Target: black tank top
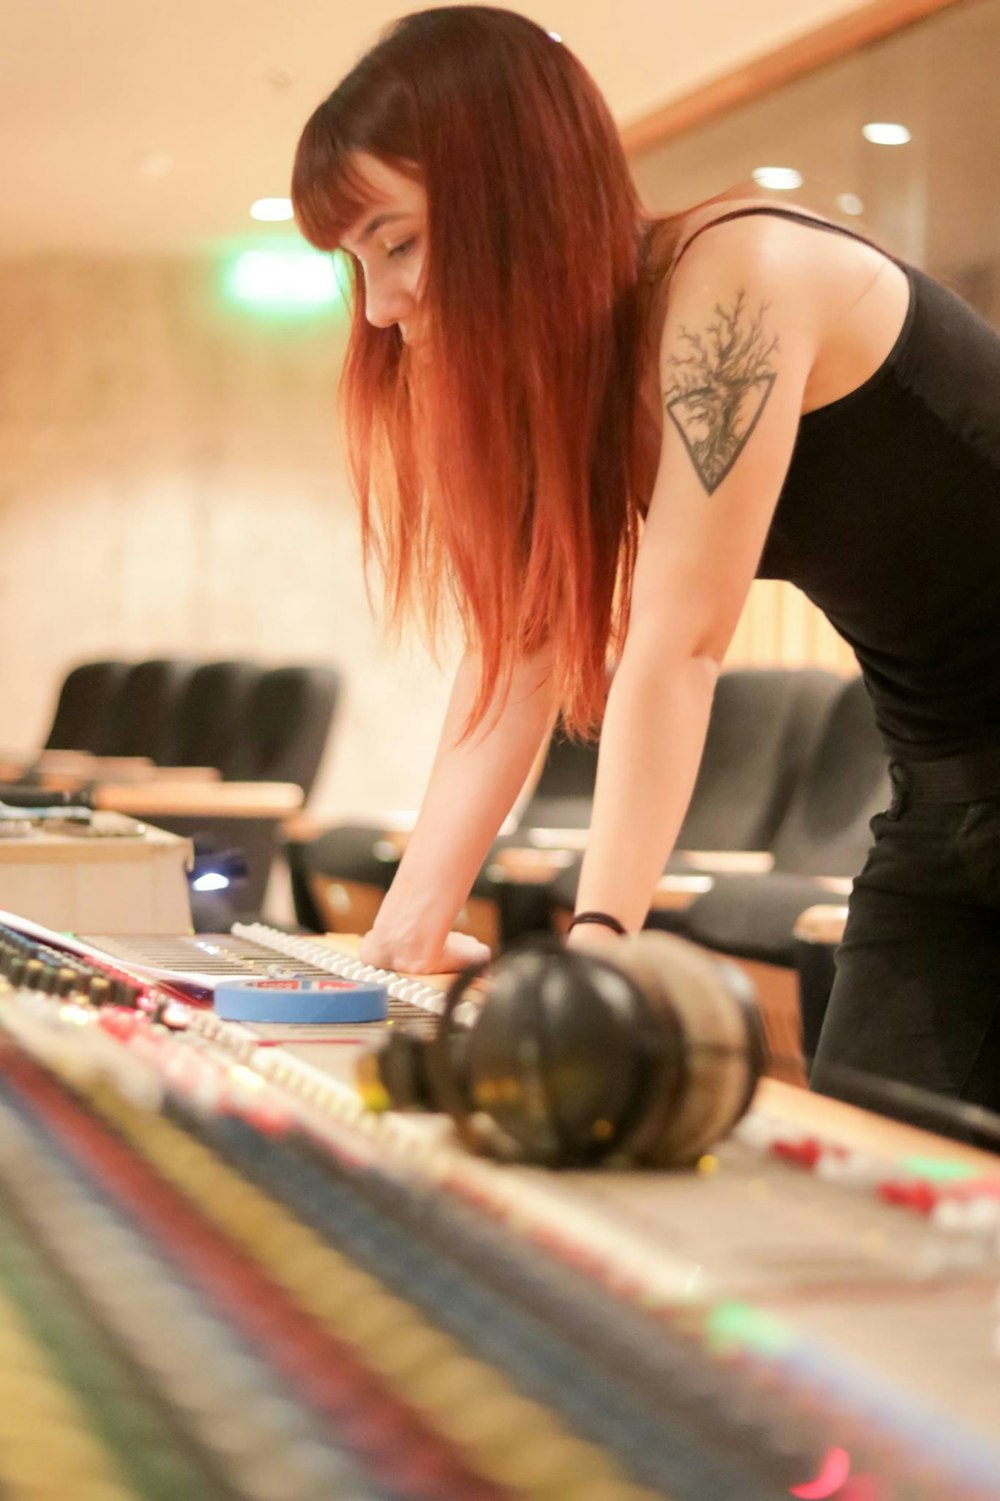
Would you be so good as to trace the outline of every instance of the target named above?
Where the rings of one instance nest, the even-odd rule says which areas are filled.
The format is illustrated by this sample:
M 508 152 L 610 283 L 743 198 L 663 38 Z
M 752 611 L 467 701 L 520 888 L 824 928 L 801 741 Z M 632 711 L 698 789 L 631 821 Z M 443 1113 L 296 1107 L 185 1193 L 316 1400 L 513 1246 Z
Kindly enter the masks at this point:
M 878 724 L 890 755 L 902 759 L 930 759 L 1000 743 L 1000 336 L 957 296 L 921 271 L 897 260 L 910 282 L 910 303 L 903 327 L 886 361 L 863 385 L 842 398 L 802 416 L 791 462 L 756 575 L 791 581 L 818 606 L 855 651 L 875 706 Z M 812 228 L 864 240 L 851 231 L 789 210 L 762 206 L 735 210 L 698 229 L 683 249 L 705 230 L 729 219 L 762 213 L 791 218 Z

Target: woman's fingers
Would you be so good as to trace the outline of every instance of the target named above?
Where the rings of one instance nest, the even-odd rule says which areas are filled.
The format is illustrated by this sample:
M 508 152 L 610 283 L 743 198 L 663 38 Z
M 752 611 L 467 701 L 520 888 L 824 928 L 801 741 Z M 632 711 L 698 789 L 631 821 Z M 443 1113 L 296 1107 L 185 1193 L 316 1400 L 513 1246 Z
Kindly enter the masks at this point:
M 491 956 L 489 947 L 467 933 L 450 932 L 437 952 L 414 957 L 412 939 L 405 945 L 395 943 L 391 937 L 371 931 L 362 938 L 358 956 L 366 964 L 407 973 L 453 973 L 473 964 L 488 962 Z

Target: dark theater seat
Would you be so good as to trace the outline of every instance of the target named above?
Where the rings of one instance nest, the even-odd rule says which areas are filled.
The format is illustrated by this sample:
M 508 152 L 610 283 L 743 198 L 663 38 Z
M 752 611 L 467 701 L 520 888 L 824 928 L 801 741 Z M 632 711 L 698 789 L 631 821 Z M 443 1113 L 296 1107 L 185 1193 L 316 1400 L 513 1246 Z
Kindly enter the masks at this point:
M 684 933 L 694 941 L 730 955 L 791 967 L 797 962 L 793 930 L 801 912 L 832 897 L 834 880 L 847 881 L 861 870 L 871 841 L 869 820 L 889 803 L 890 793 L 887 762 L 863 680 L 857 677 L 846 684 L 833 704 L 822 736 L 802 776 L 771 847 L 774 858 L 773 870 L 765 873 L 717 875 L 710 890 L 695 900 L 685 914 Z

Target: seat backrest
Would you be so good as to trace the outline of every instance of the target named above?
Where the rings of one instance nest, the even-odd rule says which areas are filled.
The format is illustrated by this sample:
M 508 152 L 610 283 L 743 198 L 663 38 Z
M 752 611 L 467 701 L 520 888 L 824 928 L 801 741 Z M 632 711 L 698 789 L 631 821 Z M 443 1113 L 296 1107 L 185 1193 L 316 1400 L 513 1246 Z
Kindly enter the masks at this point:
M 748 668 L 723 671 L 717 684 L 700 768 L 685 820 L 675 845 L 678 850 L 767 850 L 786 814 L 803 769 L 813 752 L 843 679 L 823 669 Z
M 597 765 L 598 747 L 597 742 L 570 740 L 557 724 L 537 783 L 528 802 L 522 811 L 519 822 L 521 827 L 577 828 L 589 825 Z
M 68 672 L 61 686 L 51 726 L 44 744 L 46 749 L 92 752 L 96 750 L 112 707 L 130 669 L 127 662 L 116 660 L 99 660 L 82 663 Z
M 110 756 L 144 756 L 164 765 L 169 759 L 172 747 L 175 706 L 195 664 L 185 659 L 153 659 L 138 663 L 129 670 L 107 717 L 96 750 L 98 754 Z
M 571 740 L 558 724 L 552 736 L 544 764 L 533 794 L 542 799 L 558 799 L 592 795 L 595 781 L 598 747 L 596 742 Z
M 821 733 L 829 707 L 843 684 L 840 676 L 821 669 L 752 668 L 723 671 L 717 684 L 699 775 L 676 846 L 680 850 L 767 850 L 786 812 L 799 779 Z M 520 819 L 521 826 L 585 827 L 589 824 L 599 748 L 595 742 L 570 742 L 557 727 L 538 784 Z
M 782 824 L 771 846 L 776 869 L 805 875 L 854 876 L 860 870 L 871 842 L 869 823 L 873 815 L 887 806 L 891 795 L 887 757 L 877 730 L 873 708 L 862 678 L 858 677 L 846 683 L 831 706 L 823 732 L 803 772 Z
M 215 767 L 221 770 L 232 762 L 246 717 L 251 696 L 263 672 L 259 664 L 243 661 L 216 661 L 202 664 L 192 672 L 179 695 L 174 712 L 173 739 L 167 759 L 170 765 Z
M 249 697 L 243 721 L 229 762 L 220 768 L 227 779 L 290 782 L 299 785 L 307 797 L 315 780 L 340 694 L 342 679 L 338 670 L 325 666 L 289 666 L 263 671 Z

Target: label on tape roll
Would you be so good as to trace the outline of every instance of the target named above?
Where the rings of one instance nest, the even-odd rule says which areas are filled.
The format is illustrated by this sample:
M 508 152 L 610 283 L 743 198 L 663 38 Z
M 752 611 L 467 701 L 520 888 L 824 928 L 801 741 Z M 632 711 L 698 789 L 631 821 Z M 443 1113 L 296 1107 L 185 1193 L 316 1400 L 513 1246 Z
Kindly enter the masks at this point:
M 287 979 L 269 980 L 224 980 L 215 986 L 213 1008 L 220 1018 L 227 1020 L 286 1024 L 329 1025 L 384 1021 L 388 1014 L 388 991 L 384 985 L 355 983 L 344 980 Z

